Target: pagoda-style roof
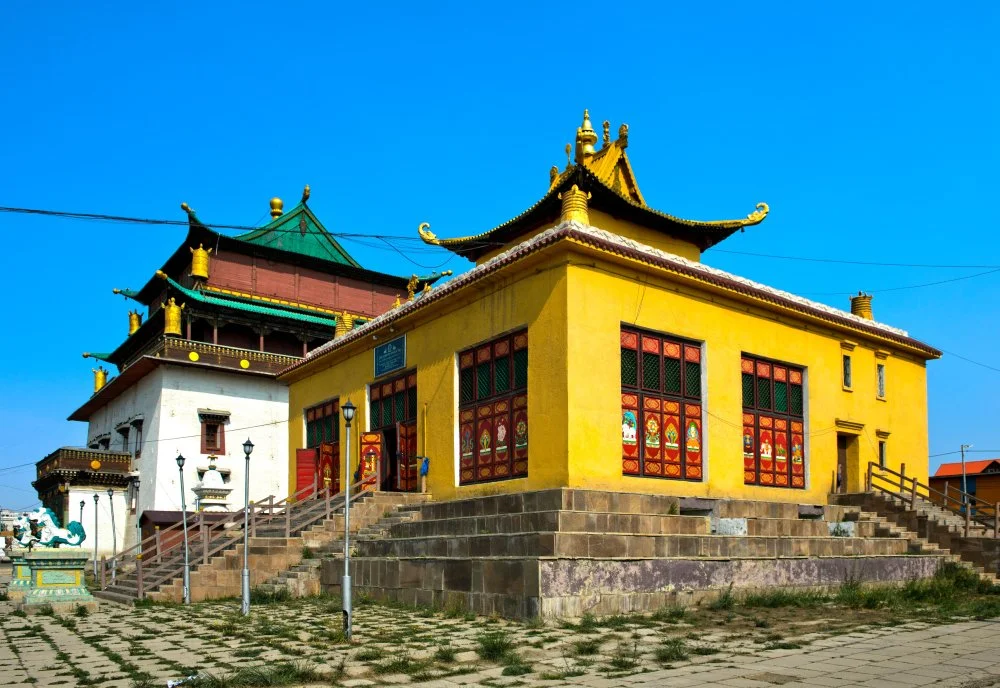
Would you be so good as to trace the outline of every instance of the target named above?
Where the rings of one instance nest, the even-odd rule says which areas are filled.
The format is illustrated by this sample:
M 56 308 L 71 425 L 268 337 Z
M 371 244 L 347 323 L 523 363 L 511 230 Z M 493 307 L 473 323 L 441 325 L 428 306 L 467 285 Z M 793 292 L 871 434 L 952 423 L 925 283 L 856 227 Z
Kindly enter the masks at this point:
M 474 260 L 493 252 L 533 230 L 540 231 L 558 224 L 561 214 L 560 195 L 576 184 L 582 191 L 591 193 L 588 207 L 693 244 L 703 251 L 717 244 L 740 229 L 761 223 L 770 211 L 766 203 L 758 203 L 754 211 L 742 219 L 703 221 L 685 219 L 648 207 L 640 190 L 626 151 L 628 144 L 628 125 L 621 125 L 616 141 L 610 141 L 609 123 L 604 121 L 604 146 L 599 150 L 593 150 L 598 137 L 590 124 L 589 113 L 585 110 L 583 124 L 578 130 L 575 163 L 569 163 L 561 173 L 554 166 L 550 172 L 550 184 L 548 192 L 532 206 L 511 220 L 480 234 L 452 239 L 440 239 L 430 232 L 427 225 L 421 225 L 419 232 L 425 243 L 444 247 L 464 257 Z
M 290 252 L 301 255 L 351 266 L 360 269 L 360 264 L 354 260 L 327 230 L 307 205 L 310 190 L 307 185 L 300 203 L 287 213 L 278 214 L 265 226 L 233 238 L 252 244 Z M 281 212 L 282 202 L 277 198 L 272 200 L 272 215 Z
M 267 225 L 238 236 L 229 236 L 216 231 L 201 221 L 194 210 L 185 203 L 182 207 L 188 215 L 189 230 L 184 240 L 159 270 L 172 277 L 179 277 L 191 261 L 190 247 L 202 246 L 213 249 L 216 255 L 226 252 L 249 256 L 258 256 L 274 262 L 306 267 L 325 273 L 390 287 L 405 294 L 408 278 L 365 269 L 349 255 L 317 218 L 307 204 L 309 193 L 305 192 L 301 201 L 288 213 L 282 212 L 280 199 L 272 199 L 272 220 Z M 140 290 L 118 289 L 115 291 L 146 306 L 151 305 L 162 291 L 162 285 L 154 276 Z M 433 276 L 425 280 L 432 282 L 440 276 Z

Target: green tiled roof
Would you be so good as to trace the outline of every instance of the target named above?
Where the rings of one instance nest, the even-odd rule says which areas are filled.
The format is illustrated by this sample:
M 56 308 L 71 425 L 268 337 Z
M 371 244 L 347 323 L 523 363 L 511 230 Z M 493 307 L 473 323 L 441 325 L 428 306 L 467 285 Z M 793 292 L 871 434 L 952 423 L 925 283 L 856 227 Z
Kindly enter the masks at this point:
M 309 314 L 294 310 L 259 305 L 207 294 L 186 288 L 167 276 L 166 281 L 186 298 L 199 302 L 243 311 L 306 322 L 334 328 L 336 324 L 336 319 Z
M 360 264 L 353 259 L 325 228 L 304 202 L 300 203 L 288 212 L 276 218 L 262 228 L 234 237 L 239 240 L 254 244 L 271 247 L 360 268 Z

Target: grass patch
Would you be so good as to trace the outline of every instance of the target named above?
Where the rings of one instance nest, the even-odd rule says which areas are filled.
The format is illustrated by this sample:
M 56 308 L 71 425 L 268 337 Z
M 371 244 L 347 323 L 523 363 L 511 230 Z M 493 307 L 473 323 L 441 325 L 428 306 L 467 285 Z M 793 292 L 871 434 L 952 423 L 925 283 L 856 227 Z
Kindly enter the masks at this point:
M 728 611 L 734 608 L 736 604 L 736 599 L 732 591 L 733 587 L 731 582 L 727 589 L 717 598 L 708 605 L 708 609 L 715 611 Z
M 768 590 L 748 593 L 744 595 L 740 601 L 741 605 L 748 608 L 769 608 L 790 607 L 801 608 L 818 606 L 827 602 L 829 598 L 826 594 L 819 592 L 777 588 Z
M 85 618 L 89 615 L 89 611 L 87 607 L 81 605 L 77 605 L 74 610 L 74 615 L 79 618 Z
M 246 666 L 229 673 L 216 676 L 211 674 L 199 675 L 197 679 L 185 685 L 194 688 L 258 688 L 274 686 L 289 686 L 321 680 L 326 677 L 307 664 L 296 662 L 281 662 L 260 666 Z
M 655 649 L 654 654 L 656 660 L 661 663 L 687 660 L 689 656 L 684 639 L 676 637 L 666 639 Z
M 374 661 L 382 658 L 383 654 L 383 649 L 373 646 L 371 647 L 363 648 L 356 653 L 354 658 L 359 661 L 365 662 Z
M 597 639 L 586 639 L 573 642 L 572 646 L 574 655 L 579 656 L 587 656 L 596 654 L 600 647 L 601 641 Z
M 663 622 L 671 624 L 676 624 L 683 620 L 686 615 L 686 610 L 678 606 L 666 607 L 656 610 L 651 616 L 654 621 Z
M 519 659 L 515 662 L 505 666 L 501 673 L 504 676 L 521 676 L 532 672 L 532 666 L 524 663 Z
M 515 647 L 514 643 L 509 634 L 502 630 L 495 630 L 479 635 L 476 639 L 477 645 L 476 652 L 483 659 L 487 661 L 500 662 L 507 658 L 513 651 Z
M 457 654 L 457 650 L 449 645 L 443 645 L 438 647 L 433 656 L 434 660 L 444 663 L 450 663 L 454 662 Z
M 372 666 L 372 672 L 376 675 L 403 674 L 411 674 L 418 673 L 427 668 L 430 662 L 425 660 L 421 661 L 412 659 L 405 651 L 403 654 L 392 658 L 385 662 L 377 663 Z
M 312 548 L 307 546 L 303 546 L 301 552 L 301 557 L 303 560 L 314 559 L 315 557 L 315 552 Z
M 624 672 L 633 670 L 638 667 L 639 663 L 638 643 L 634 640 L 631 651 L 626 643 L 619 643 L 614 653 L 609 660 L 609 669 L 618 672 Z

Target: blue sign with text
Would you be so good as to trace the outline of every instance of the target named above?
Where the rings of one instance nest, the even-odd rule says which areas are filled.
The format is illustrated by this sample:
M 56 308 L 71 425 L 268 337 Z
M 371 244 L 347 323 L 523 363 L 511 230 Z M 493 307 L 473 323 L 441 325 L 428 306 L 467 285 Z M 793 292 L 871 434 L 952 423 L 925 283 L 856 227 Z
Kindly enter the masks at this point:
M 374 352 L 374 377 L 377 378 L 388 373 L 404 368 L 406 365 L 406 344 L 405 335 L 375 347 Z

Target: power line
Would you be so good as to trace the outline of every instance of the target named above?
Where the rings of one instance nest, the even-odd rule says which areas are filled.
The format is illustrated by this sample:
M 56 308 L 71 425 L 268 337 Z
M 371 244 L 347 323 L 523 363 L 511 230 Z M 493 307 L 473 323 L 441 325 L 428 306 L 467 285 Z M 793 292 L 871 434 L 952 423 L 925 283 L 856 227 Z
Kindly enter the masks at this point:
M 969 363 L 991 370 L 996 372 L 1000 372 L 1000 368 L 988 365 L 948 351 L 941 349 L 942 352 L 950 356 L 953 356 Z
M 986 271 L 964 276 L 931 282 L 911 285 L 869 290 L 869 293 L 880 293 L 921 288 L 970 279 L 1000 272 L 1000 267 Z M 817 296 L 826 295 L 853 295 L 855 292 L 805 292 L 803 295 Z
M 4 473 L 10 471 L 28 466 L 34 466 L 36 462 L 30 462 L 26 463 L 16 465 L 0 468 L 0 473 Z
M 1000 269 L 1000 265 L 952 264 L 900 263 L 850 260 L 769 254 L 712 248 L 714 252 L 773 259 L 792 260 L 809 262 L 889 267 L 922 268 L 960 269 Z

